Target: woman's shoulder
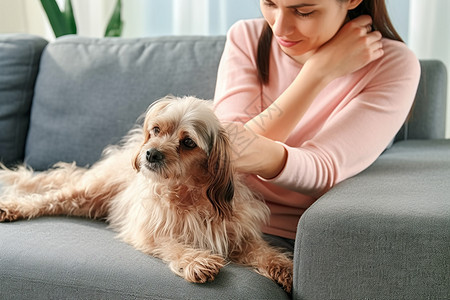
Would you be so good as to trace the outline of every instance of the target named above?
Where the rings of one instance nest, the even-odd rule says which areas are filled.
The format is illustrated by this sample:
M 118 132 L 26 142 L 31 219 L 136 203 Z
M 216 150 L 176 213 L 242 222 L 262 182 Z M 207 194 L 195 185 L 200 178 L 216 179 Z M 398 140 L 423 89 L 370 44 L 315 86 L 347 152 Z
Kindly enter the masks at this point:
M 225 52 L 230 52 L 239 53 L 239 55 L 244 55 L 251 59 L 255 64 L 256 55 L 256 51 L 260 34 L 262 29 L 264 25 L 264 19 L 250 19 L 248 20 L 241 20 L 232 25 L 227 34 L 227 40 L 225 50 Z
M 230 28 L 227 34 L 228 38 L 237 39 L 243 39 L 257 42 L 260 34 L 263 28 L 265 20 L 261 18 L 259 19 L 252 19 L 240 20 L 233 24 Z
M 398 57 L 404 55 L 406 56 L 415 58 L 415 55 L 412 50 L 410 50 L 406 44 L 402 42 L 386 38 L 382 38 L 383 48 L 385 52 L 385 56 L 392 59 L 393 58 Z
M 385 38 L 382 39 L 384 54 L 380 61 L 382 66 L 397 72 L 402 72 L 406 71 L 415 73 L 420 74 L 420 65 L 418 59 L 412 50 L 408 48 L 406 44 L 402 42 Z

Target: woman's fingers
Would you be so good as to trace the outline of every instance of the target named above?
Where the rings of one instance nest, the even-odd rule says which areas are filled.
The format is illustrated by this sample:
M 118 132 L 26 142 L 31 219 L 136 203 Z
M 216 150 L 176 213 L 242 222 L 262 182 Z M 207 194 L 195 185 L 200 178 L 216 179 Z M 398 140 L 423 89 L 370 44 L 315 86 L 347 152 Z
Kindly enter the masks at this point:
M 368 25 L 372 25 L 372 18 L 368 15 L 362 15 L 346 23 L 348 24 L 352 23 L 356 25 L 357 26 L 362 27 L 366 27 Z

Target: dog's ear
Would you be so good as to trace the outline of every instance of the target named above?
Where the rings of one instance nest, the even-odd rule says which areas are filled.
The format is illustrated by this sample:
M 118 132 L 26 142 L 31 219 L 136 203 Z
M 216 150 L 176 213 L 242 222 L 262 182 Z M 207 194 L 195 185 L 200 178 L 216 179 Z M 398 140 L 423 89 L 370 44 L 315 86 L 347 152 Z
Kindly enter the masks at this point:
M 221 128 L 212 146 L 208 161 L 208 171 L 210 174 L 210 181 L 207 188 L 207 197 L 220 216 L 226 218 L 232 214 L 232 204 L 231 202 L 234 196 L 234 174 L 231 162 L 231 148 L 227 133 L 223 128 Z
M 145 114 L 144 113 L 145 117 L 143 127 L 144 140 L 142 144 L 136 152 L 137 153 L 133 156 L 132 163 L 133 168 L 139 172 L 140 170 L 140 158 L 142 147 L 147 143 L 150 138 L 150 134 L 148 130 L 149 125 L 153 118 L 155 118 L 166 106 L 172 102 L 177 100 L 177 98 L 173 96 L 169 95 L 156 101 L 149 106 Z

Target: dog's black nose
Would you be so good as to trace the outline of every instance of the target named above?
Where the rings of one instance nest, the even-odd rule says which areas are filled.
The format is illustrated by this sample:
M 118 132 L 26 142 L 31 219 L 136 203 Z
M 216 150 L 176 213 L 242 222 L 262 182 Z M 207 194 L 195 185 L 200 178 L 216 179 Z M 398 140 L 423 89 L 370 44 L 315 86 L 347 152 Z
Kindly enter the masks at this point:
M 147 161 L 151 163 L 160 162 L 164 159 L 164 154 L 156 149 L 154 148 L 147 150 L 146 155 L 146 157 Z

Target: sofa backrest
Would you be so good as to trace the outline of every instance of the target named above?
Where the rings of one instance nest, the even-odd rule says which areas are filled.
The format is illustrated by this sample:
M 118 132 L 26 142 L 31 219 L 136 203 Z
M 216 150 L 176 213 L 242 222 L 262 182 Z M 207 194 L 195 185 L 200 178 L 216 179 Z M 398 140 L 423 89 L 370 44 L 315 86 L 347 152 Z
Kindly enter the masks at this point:
M 24 158 L 27 164 L 38 170 L 45 169 L 59 161 L 76 162 L 81 166 L 93 164 L 101 155 L 102 149 L 109 144 L 117 143 L 135 123 L 137 119 L 153 101 L 169 94 L 180 96 L 191 95 L 206 99 L 213 98 L 217 69 L 226 37 L 167 37 L 134 39 L 112 38 L 85 38 L 77 36 L 62 37 L 49 44 L 41 38 L 22 34 L 8 35 L 0 34 L 0 162 L 11 164 Z M 438 61 L 421 60 L 422 74 L 412 115 L 395 139 L 440 139 L 445 137 L 447 78 L 445 65 Z M 32 97 L 30 129 L 28 125 Z M 39 59 L 43 49 L 43 53 L 39 64 Z
M 226 37 L 172 37 L 135 39 L 113 38 L 85 38 L 77 36 L 67 36 L 49 44 L 42 55 L 40 72 L 37 79 L 25 155 L 25 163 L 38 170 L 46 169 L 58 161 L 77 162 L 79 166 L 91 165 L 100 158 L 103 149 L 106 145 L 117 143 L 134 125 L 139 116 L 143 114 L 152 102 L 169 94 L 180 96 L 190 95 L 205 99 L 213 99 L 217 70 Z
M 435 60 L 420 60 L 421 70 L 421 76 L 412 111 L 409 118 L 396 136 L 396 141 L 412 139 L 444 139 L 446 135 L 445 131 L 446 125 L 447 84 L 447 74 L 446 67 L 443 62 Z
M 28 127 L 30 110 L 37 73 L 38 73 L 39 61 L 42 52 L 48 41 L 38 37 L 26 34 L 4 34 L 0 36 L 0 161 L 7 165 L 12 165 L 23 160 L 25 143 Z

